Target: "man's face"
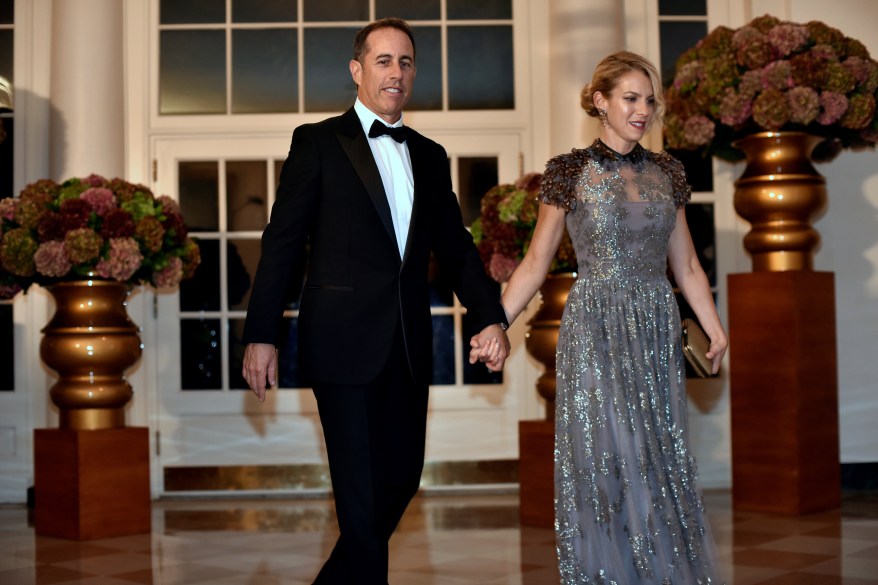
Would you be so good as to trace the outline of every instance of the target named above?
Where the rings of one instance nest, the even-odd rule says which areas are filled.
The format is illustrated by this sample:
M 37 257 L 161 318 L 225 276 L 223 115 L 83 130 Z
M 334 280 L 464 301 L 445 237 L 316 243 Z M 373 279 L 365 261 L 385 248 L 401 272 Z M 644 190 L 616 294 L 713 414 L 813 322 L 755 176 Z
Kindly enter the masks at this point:
M 365 51 L 361 57 L 361 61 L 351 60 L 349 65 L 352 77 L 358 88 L 358 96 L 361 102 L 385 121 L 390 124 L 397 122 L 409 98 L 416 72 L 413 46 L 408 36 L 397 28 L 386 27 L 373 30 L 367 38 Z

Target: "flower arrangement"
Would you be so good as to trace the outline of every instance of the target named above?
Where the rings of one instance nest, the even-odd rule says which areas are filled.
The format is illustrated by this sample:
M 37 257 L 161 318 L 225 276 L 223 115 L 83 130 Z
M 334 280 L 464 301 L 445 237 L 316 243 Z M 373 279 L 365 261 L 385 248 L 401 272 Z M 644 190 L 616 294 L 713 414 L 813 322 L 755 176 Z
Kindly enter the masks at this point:
M 155 197 L 149 189 L 117 178 L 109 180 L 93 174 L 84 178 L 71 178 L 59 184 L 51 180 L 40 180 L 26 186 L 18 197 L 0 199 L 0 298 L 10 298 L 35 283 L 43 285 L 87 278 L 125 282 L 130 285 L 147 284 L 158 288 L 175 287 L 184 279 L 191 277 L 200 262 L 199 246 L 190 237 L 177 203 L 168 196 Z
M 875 114 L 878 85 L 878 65 L 863 44 L 818 21 L 796 24 L 765 15 L 736 30 L 719 26 L 680 57 L 672 84 L 666 91 L 665 141 L 668 148 L 700 151 L 731 161 L 741 160 L 744 154 L 731 145 L 737 138 L 759 131 L 803 131 L 826 138 L 814 150 L 812 158 L 820 163 L 832 160 L 844 148 L 874 148 L 878 139 L 878 118 Z
M 535 229 L 539 208 L 538 193 L 542 175 L 538 173 L 527 173 L 512 184 L 500 184 L 491 188 L 482 198 L 480 216 L 471 226 L 472 234 L 487 272 L 496 281 L 502 283 L 507 281 L 526 253 Z M 573 246 L 566 231 L 549 271 L 556 273 L 576 271 L 577 265 Z

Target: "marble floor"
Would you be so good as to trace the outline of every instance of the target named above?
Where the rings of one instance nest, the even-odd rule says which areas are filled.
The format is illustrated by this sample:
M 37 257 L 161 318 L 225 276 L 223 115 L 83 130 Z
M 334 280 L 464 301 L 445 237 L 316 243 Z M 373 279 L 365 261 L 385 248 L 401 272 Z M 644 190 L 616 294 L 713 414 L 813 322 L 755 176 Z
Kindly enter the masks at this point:
M 191 500 L 161 501 L 154 503 L 151 534 L 82 542 L 36 536 L 24 506 L 0 506 L 0 585 L 119 585 L 142 584 L 173 585 L 220 584 L 264 585 L 309 584 L 335 539 L 335 521 L 330 500 L 323 499 Z M 391 584 L 396 585 L 546 585 L 558 583 L 552 530 L 519 526 L 517 494 L 494 495 L 423 495 L 416 498 L 391 543 Z M 840 510 L 799 517 L 733 512 L 728 491 L 708 491 L 704 497 L 730 585 L 878 585 L 878 492 L 847 492 Z

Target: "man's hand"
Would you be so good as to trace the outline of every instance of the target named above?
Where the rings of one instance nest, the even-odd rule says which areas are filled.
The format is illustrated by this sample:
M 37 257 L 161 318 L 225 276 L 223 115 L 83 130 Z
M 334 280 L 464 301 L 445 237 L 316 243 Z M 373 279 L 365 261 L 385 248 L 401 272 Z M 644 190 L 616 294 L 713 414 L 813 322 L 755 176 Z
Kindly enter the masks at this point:
M 478 361 L 484 362 L 489 370 L 495 372 L 502 370 L 506 359 L 510 353 L 511 347 L 507 334 L 498 323 L 487 327 L 472 338 L 470 343 L 471 347 L 469 361 L 472 365 Z
M 277 386 L 277 367 L 278 361 L 276 348 L 272 344 L 252 343 L 246 346 L 243 363 L 242 374 L 249 387 L 260 401 L 265 401 L 266 387 Z

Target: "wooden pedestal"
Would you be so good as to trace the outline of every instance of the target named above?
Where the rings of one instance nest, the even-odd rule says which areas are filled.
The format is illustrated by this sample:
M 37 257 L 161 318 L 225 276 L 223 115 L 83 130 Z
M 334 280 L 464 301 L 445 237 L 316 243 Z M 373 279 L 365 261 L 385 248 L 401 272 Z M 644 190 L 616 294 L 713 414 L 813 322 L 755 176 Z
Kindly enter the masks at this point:
M 525 526 L 550 528 L 554 526 L 554 422 L 543 420 L 519 421 L 519 471 L 520 493 L 520 523 Z
M 78 540 L 87 540 L 134 534 L 148 533 L 151 529 L 151 510 L 149 468 L 148 428 L 117 428 L 115 429 L 78 431 L 55 429 L 38 429 L 34 431 L 35 483 L 35 532 L 39 535 Z
M 802 271 L 760 272 L 729 275 L 729 310 L 733 507 L 740 510 L 787 514 L 803 514 L 836 508 L 840 505 L 840 481 L 834 280 L 833 273 Z

